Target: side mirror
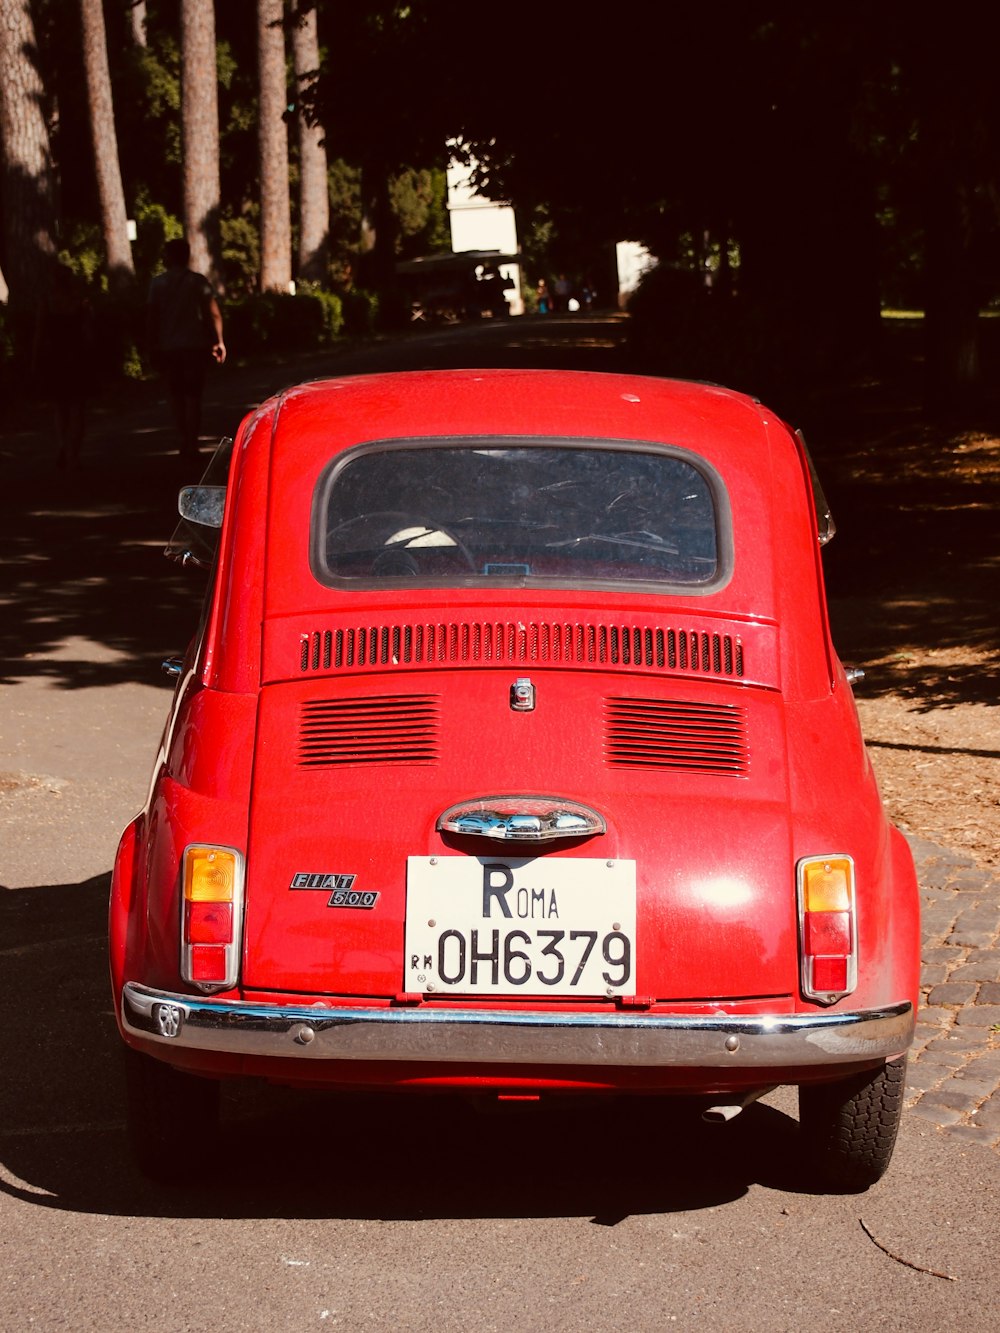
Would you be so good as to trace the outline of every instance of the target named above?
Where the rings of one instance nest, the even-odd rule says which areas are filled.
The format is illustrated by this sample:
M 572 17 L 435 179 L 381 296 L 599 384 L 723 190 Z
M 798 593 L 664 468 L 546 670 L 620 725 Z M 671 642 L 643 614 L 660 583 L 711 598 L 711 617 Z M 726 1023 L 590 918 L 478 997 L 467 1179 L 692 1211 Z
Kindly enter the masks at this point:
M 164 550 L 166 556 L 183 564 L 207 570 L 213 565 L 219 541 L 226 500 L 226 485 L 233 445 L 232 439 L 223 438 L 212 457 L 199 484 L 182 487 L 179 493 L 178 508 L 181 519 Z
M 819 546 L 823 546 L 831 541 L 837 530 L 836 525 L 803 433 L 796 429 L 794 433 L 800 444 L 808 466 L 812 488 L 816 517 Z
M 179 493 L 178 510 L 182 518 L 201 526 L 218 529 L 222 527 L 226 492 L 226 487 L 218 485 L 195 485 L 182 488 Z

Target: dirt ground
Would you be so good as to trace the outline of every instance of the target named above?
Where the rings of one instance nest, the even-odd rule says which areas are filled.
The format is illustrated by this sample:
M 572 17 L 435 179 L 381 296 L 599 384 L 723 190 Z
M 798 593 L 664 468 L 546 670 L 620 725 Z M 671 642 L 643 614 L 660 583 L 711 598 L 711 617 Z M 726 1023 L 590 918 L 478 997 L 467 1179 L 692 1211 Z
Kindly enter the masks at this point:
M 855 687 L 858 708 L 887 809 L 899 826 L 966 854 L 983 867 L 1000 865 L 1000 594 L 1000 439 L 996 408 L 982 410 L 984 429 L 930 424 L 906 398 L 889 399 L 883 386 L 871 386 L 842 416 L 817 414 L 814 454 L 841 529 L 825 555 L 834 636 L 843 660 L 863 666 L 867 678 Z
M 891 690 L 874 699 L 858 698 L 858 709 L 887 810 L 899 827 L 963 852 L 985 867 L 1000 867 L 1000 719 L 996 705 L 970 703 L 922 713 L 904 693 Z M 907 658 L 910 663 L 938 669 L 949 666 L 948 656 L 937 651 L 913 648 Z M 891 673 L 891 662 L 875 665 Z

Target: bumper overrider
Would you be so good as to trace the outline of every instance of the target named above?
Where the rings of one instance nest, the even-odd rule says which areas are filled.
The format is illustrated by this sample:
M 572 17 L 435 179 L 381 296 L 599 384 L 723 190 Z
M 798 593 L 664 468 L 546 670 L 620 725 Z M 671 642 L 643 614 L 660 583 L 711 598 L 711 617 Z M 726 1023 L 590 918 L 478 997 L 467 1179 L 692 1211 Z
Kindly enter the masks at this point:
M 299 1006 L 213 1000 L 155 990 L 129 982 L 123 989 L 121 1015 L 124 1032 L 160 1045 L 254 1057 L 336 1061 L 368 1060 L 466 1064 L 737 1068 L 806 1067 L 881 1061 L 903 1054 L 911 1043 L 916 1018 L 909 1001 L 861 1011 L 799 1014 L 683 1015 L 622 1011 L 570 1012 Z

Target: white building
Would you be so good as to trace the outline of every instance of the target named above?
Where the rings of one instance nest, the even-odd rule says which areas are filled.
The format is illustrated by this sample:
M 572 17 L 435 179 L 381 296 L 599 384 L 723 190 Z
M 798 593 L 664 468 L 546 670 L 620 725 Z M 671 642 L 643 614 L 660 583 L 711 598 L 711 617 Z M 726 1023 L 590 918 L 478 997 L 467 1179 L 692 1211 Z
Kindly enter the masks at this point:
M 517 226 L 513 208 L 490 201 L 476 194 L 470 182 L 472 168 L 452 161 L 447 168 L 447 199 L 453 252 L 492 251 L 508 256 L 518 252 Z M 514 282 L 507 299 L 513 315 L 524 312 L 520 266 L 514 262 L 499 265 L 501 276 Z

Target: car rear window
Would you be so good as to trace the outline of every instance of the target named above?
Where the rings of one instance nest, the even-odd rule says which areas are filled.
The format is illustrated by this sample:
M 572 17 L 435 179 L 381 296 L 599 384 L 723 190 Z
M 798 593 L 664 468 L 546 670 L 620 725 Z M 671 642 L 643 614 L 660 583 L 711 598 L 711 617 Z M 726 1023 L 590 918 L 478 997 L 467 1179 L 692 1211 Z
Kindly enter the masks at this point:
M 323 583 L 371 588 L 402 585 L 467 586 L 475 584 L 607 586 L 636 585 L 708 590 L 718 586 L 727 573 L 728 513 L 722 483 L 707 463 L 682 449 L 601 441 L 476 440 L 395 441 L 361 446 L 340 456 L 320 480 L 314 508 L 312 550 L 314 571 Z

